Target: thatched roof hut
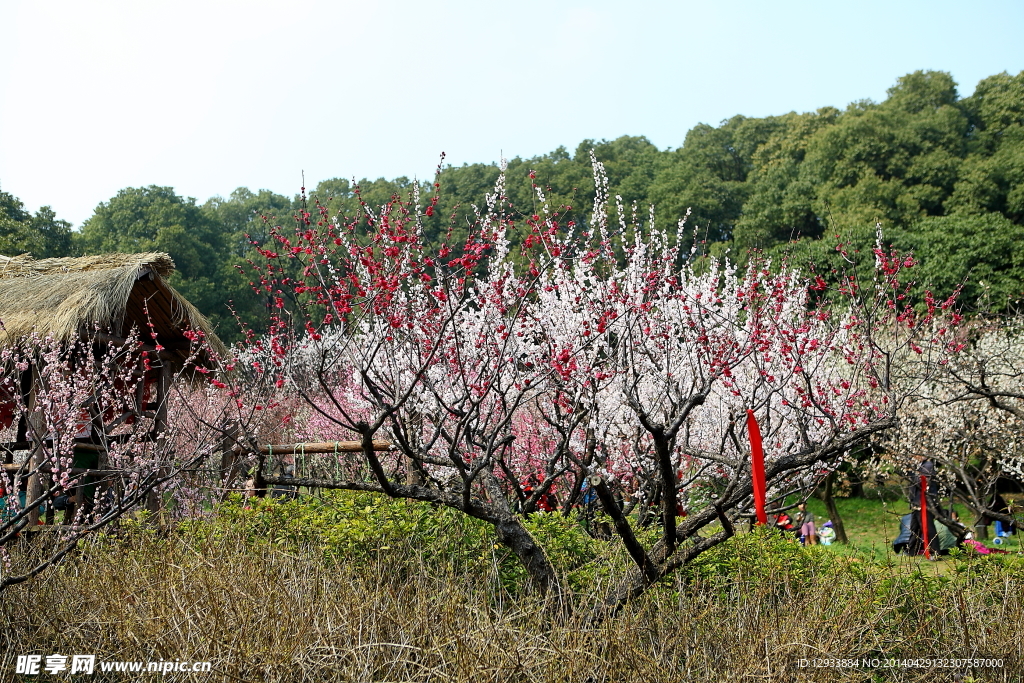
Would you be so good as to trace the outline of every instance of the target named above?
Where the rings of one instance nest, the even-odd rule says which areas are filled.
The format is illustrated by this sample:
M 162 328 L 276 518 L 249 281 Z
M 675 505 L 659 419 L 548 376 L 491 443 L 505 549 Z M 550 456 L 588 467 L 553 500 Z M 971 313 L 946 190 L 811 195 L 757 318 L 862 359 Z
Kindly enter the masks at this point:
M 136 327 L 145 334 L 144 341 L 148 341 L 148 321 L 153 323 L 159 343 L 179 362 L 187 357 L 191 342 L 182 333 L 187 329 L 202 330 L 214 350 L 223 355 L 225 350 L 206 317 L 164 281 L 174 271 L 174 263 L 168 254 L 155 252 L 136 254 L 112 254 L 74 258 L 33 259 L 27 254 L 14 257 L 0 256 L 0 346 L 14 343 L 32 333 L 65 341 L 70 341 L 94 334 L 98 324 L 102 332 L 117 337 L 123 337 Z

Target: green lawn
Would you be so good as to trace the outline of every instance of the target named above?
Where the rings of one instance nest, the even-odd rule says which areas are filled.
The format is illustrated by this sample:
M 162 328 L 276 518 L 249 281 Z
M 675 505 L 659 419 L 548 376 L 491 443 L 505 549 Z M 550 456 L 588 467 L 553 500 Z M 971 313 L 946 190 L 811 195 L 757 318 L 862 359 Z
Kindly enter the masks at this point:
M 909 504 L 904 500 L 886 502 L 879 498 L 836 498 L 836 505 L 843 520 L 850 543 L 847 547 L 839 544 L 829 547 L 836 552 L 878 560 L 897 559 L 892 552 L 892 540 L 899 534 L 899 518 L 909 512 Z M 1020 534 L 1012 536 L 1001 545 L 992 544 L 993 527 L 989 527 L 990 538 L 984 542 L 988 547 L 1021 552 Z M 824 505 L 820 500 L 812 498 L 808 502 L 808 507 L 815 516 L 819 529 L 829 518 Z M 956 509 L 961 519 L 969 524 L 974 517 L 965 507 L 958 505 Z

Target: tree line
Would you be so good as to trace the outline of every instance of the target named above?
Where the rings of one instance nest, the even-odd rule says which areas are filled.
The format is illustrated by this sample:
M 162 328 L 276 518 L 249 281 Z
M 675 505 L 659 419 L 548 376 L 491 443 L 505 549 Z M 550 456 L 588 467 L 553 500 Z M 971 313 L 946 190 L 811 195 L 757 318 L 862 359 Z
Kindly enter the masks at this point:
M 918 71 L 899 78 L 882 103 L 860 100 L 845 107 L 756 118 L 737 115 L 716 126 L 701 124 L 688 131 L 681 147 L 661 150 L 641 135 L 581 142 L 572 152 L 563 146 L 545 155 L 508 160 L 506 194 L 516 208 L 540 207 L 540 192 L 552 206 L 570 207 L 565 218 L 582 227 L 589 226 L 598 191 L 590 155 L 604 164 L 612 208 L 619 202 L 626 224 L 634 212 L 644 217 L 653 205 L 655 226 L 674 230 L 689 208 L 687 234 L 709 253 L 744 260 L 751 248 L 797 263 L 820 263 L 837 248 L 869 251 L 881 223 L 885 241 L 903 251 L 913 251 L 921 263 L 919 278 L 942 296 L 963 285 L 961 301 L 967 306 L 999 311 L 1015 306 L 1024 290 L 1024 74 L 998 74 L 981 80 L 971 97 L 961 97 L 951 75 L 940 71 Z M 31 252 L 38 257 L 123 251 L 167 250 L 179 266 L 174 284 L 217 324 L 227 339 L 237 336 L 227 300 L 244 321 L 260 320 L 265 304 L 235 267 L 252 255 L 252 240 L 261 241 L 275 224 L 288 225 L 302 208 L 318 201 L 347 216 L 366 215 L 395 197 L 420 193 L 421 222 L 428 241 L 463 240 L 501 171 L 497 163 L 444 166 L 436 179 L 324 180 L 305 197 L 239 188 L 228 197 L 214 197 L 201 204 L 166 187 L 127 188 L 101 204 L 77 232 L 46 207 L 31 216 L 16 198 L 0 192 L 0 252 Z

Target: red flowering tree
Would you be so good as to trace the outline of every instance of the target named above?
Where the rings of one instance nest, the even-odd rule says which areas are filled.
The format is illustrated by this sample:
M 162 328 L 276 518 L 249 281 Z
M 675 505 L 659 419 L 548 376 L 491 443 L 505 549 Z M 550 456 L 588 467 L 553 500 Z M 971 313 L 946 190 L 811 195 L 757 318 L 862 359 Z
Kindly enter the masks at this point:
M 613 609 L 733 534 L 733 524 L 752 508 L 752 476 L 744 420 L 752 409 L 764 431 L 767 487 L 773 500 L 820 480 L 853 445 L 894 424 L 907 392 L 896 360 L 906 354 L 944 354 L 946 333 L 933 331 L 934 311 L 918 314 L 906 304 L 909 285 L 902 281 L 913 260 L 876 249 L 877 277 L 863 286 L 850 277 L 837 286 L 755 256 L 746 268 L 699 256 L 681 245 L 683 225 L 675 236 L 626 216 L 620 201 L 610 218 L 602 166 L 594 161 L 598 208 L 585 226 L 567 219 L 569 207 L 550 208 L 536 183 L 537 210 L 523 214 L 509 204 L 501 177 L 462 243 L 428 244 L 419 221 L 438 201 L 398 198 L 353 217 L 331 216 L 319 201 L 290 228 L 275 228 L 254 269 L 256 286 L 276 302 L 269 335 L 249 339 L 251 367 L 339 434 L 352 433 L 363 443 L 358 466 L 346 478 L 267 478 L 268 482 L 363 490 L 443 504 L 494 524 L 499 539 L 517 554 L 538 586 L 553 590 L 559 582 L 546 556 L 521 523 L 523 516 L 558 507 L 567 513 L 580 501 L 598 501 L 637 566 L 607 602 Z M 658 519 L 659 539 L 645 546 L 634 527 L 642 519 Z M 385 454 L 374 449 L 375 438 L 394 444 Z

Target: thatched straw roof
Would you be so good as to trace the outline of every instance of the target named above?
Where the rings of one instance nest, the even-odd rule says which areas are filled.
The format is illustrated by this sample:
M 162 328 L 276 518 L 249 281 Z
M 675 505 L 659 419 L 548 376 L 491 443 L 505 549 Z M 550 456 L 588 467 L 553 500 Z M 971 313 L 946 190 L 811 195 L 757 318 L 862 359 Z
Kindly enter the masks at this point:
M 32 333 L 68 341 L 93 332 L 98 324 L 103 331 L 119 336 L 128 334 L 134 325 L 145 331 L 147 319 L 153 322 L 160 344 L 183 359 L 188 348 L 188 341 L 181 333 L 187 328 L 202 330 L 218 353 L 224 354 L 224 347 L 214 333 L 208 319 L 163 280 L 175 270 L 173 260 L 166 253 L 142 253 L 138 254 L 112 254 L 74 258 L 33 259 L 27 254 L 15 257 L 0 256 L 0 345 L 11 344 Z

